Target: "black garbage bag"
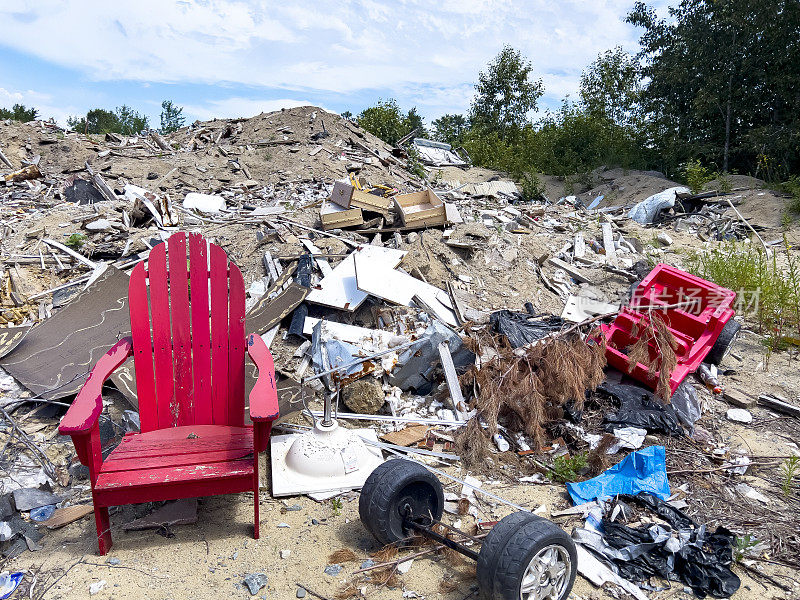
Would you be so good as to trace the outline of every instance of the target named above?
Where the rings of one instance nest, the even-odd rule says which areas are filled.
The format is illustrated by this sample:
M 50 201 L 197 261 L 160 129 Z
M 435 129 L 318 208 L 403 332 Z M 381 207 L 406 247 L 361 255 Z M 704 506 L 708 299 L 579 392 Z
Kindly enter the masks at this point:
M 638 505 L 663 518 L 670 526 L 653 524 L 631 527 L 604 517 L 602 521 L 605 541 L 615 555 L 609 553 L 604 557 L 613 562 L 621 576 L 632 581 L 642 581 L 655 575 L 671 580 L 678 580 L 689 586 L 698 597 L 728 598 L 737 591 L 741 584 L 739 577 L 731 571 L 735 536 L 723 527 L 719 527 L 712 533 L 708 533 L 705 525 L 699 525 L 684 513 L 651 494 L 643 492 L 635 496 L 620 494 L 615 500 Z
M 620 403 L 620 409 L 605 416 L 604 421 L 607 430 L 611 431 L 615 428 L 630 426 L 642 428 L 651 433 L 659 432 L 676 437 L 685 435 L 674 408 L 669 404 L 665 404 L 656 398 L 651 391 L 637 385 L 613 383 L 606 381 L 597 389 L 617 399 Z
M 564 320 L 557 316 L 544 314 L 534 314 L 523 312 L 515 312 L 507 310 L 494 311 L 490 316 L 490 321 L 493 331 L 505 336 L 513 348 L 517 348 L 543 338 L 552 332 L 557 331 L 564 325 Z

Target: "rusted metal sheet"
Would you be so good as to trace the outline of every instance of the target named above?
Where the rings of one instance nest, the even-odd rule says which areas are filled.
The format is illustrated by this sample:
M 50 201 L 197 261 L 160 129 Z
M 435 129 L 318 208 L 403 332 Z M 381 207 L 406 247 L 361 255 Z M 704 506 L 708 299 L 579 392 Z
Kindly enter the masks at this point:
M 127 297 L 128 275 L 110 265 L 96 281 L 50 318 L 33 327 L 14 349 L 0 360 L 0 364 L 5 370 L 36 395 L 48 400 L 53 400 L 75 394 L 83 384 L 89 371 L 103 355 L 123 337 L 130 334 L 130 328 Z

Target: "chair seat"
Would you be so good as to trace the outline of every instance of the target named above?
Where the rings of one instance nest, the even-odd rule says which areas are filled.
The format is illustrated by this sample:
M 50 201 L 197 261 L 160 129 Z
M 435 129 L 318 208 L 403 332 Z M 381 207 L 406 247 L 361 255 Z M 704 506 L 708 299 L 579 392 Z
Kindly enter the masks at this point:
M 186 497 L 199 490 L 201 496 L 252 490 L 254 473 L 253 454 L 253 431 L 251 427 L 234 427 L 218 425 L 196 425 L 162 429 L 140 434 L 127 435 L 103 462 L 94 488 L 96 496 L 105 498 L 110 505 L 120 498 L 120 494 L 127 494 L 126 503 L 138 502 L 135 491 L 156 486 L 164 490 L 163 499 Z

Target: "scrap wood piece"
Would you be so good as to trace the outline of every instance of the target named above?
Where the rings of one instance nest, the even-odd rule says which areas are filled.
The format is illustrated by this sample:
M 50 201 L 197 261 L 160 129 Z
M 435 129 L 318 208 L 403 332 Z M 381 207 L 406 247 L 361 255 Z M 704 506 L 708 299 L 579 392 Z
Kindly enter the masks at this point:
M 95 172 L 87 161 L 85 164 L 85 169 L 89 174 L 95 186 L 105 199 L 111 201 L 115 201 L 119 199 L 114 192 L 108 185 L 100 174 Z
M 309 293 L 310 289 L 293 282 L 272 299 L 266 294 L 246 313 L 246 332 L 251 333 L 263 333 L 279 324 L 282 319 L 287 316 L 305 300 Z
M 758 405 L 763 406 L 772 410 L 797 417 L 800 417 L 800 407 L 791 404 L 783 400 L 765 394 L 758 397 Z
M 586 283 L 590 284 L 594 283 L 579 270 L 571 265 L 555 257 L 549 257 L 546 261 L 553 266 L 564 270 L 567 274 L 580 283 Z
M 407 253 L 406 251 L 369 245 L 359 247 L 339 264 L 312 289 L 308 296 L 307 301 L 311 303 L 318 304 L 352 312 L 362 304 L 369 294 L 358 287 L 356 278 L 355 261 L 356 256 L 362 257 L 376 268 L 385 271 L 393 270 Z
M 71 256 L 77 260 L 93 269 L 97 269 L 98 264 L 70 248 L 56 241 L 45 238 L 41 240 L 50 246 L 54 247 Z
M 19 182 L 32 179 L 37 179 L 43 177 L 37 165 L 32 164 L 15 171 L 6 175 L 3 179 L 7 182 Z
M 46 400 L 54 400 L 74 394 L 80 389 L 88 373 L 102 355 L 122 337 L 130 334 L 127 293 L 129 277 L 124 273 L 110 265 L 101 276 L 50 318 L 34 326 L 13 350 L 0 360 L 0 365 L 11 375 L 38 396 Z
M 585 256 L 586 252 L 586 245 L 583 232 L 577 232 L 574 237 L 574 254 L 575 258 L 581 258 Z
M 724 389 L 722 393 L 723 398 L 730 404 L 739 408 L 744 408 L 746 409 L 751 408 L 757 404 L 758 400 L 736 389 Z
M 616 257 L 616 251 L 614 243 L 612 225 L 608 222 L 603 222 L 601 225 L 603 239 L 603 243 L 607 259 L 611 260 Z
M 93 512 L 93 506 L 90 504 L 84 504 L 80 505 L 75 505 L 56 509 L 51 518 L 42 523 L 50 529 L 56 529 L 62 527 L 80 519 Z
M 450 350 L 446 341 L 443 341 L 438 344 L 438 350 L 441 362 L 450 394 L 451 399 L 457 418 L 464 420 L 465 416 L 462 409 L 466 409 L 466 404 L 461 389 L 458 377 Z
M 379 437 L 386 442 L 405 447 L 414 445 L 426 438 L 430 427 L 426 425 L 413 425 L 400 430 L 383 434 Z

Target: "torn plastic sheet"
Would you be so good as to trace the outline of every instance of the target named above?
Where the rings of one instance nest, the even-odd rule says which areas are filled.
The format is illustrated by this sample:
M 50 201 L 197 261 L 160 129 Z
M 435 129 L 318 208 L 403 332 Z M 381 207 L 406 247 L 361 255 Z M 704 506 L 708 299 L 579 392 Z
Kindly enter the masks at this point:
M 673 207 L 678 193 L 687 193 L 691 190 L 685 187 L 680 186 L 670 188 L 649 197 L 635 205 L 628 214 L 629 218 L 643 225 L 655 222 L 662 211 L 666 210 Z
M 433 385 L 433 373 L 440 364 L 440 357 L 438 347 L 440 343 L 446 342 L 457 370 L 470 364 L 474 364 L 475 355 L 464 346 L 460 337 L 457 333 L 437 320 L 433 320 L 417 341 L 400 355 L 389 382 L 404 390 L 412 389 L 420 395 L 429 395 Z
M 507 310 L 500 310 L 491 314 L 490 322 L 494 331 L 505 336 L 513 348 L 517 348 L 544 338 L 551 333 L 560 329 L 566 321 L 557 316 L 542 314 L 538 315 L 521 312 L 514 312 Z
M 679 421 L 687 427 L 693 432 L 695 422 L 699 419 L 702 413 L 700 402 L 694 387 L 688 380 L 684 380 L 672 395 L 670 402 L 674 408 Z
M 362 348 L 327 336 L 324 331 L 324 321 L 319 321 L 314 327 L 312 335 L 311 353 L 313 365 L 316 373 L 321 373 L 352 362 L 358 357 L 364 354 Z M 328 375 L 323 379 L 330 390 L 335 386 L 335 380 L 343 383 L 358 379 L 374 370 L 376 364 L 372 361 L 366 361 L 352 366 L 343 373 L 336 373 L 336 379 L 332 379 L 332 375 Z
M 649 492 L 664 500 L 670 496 L 670 489 L 666 471 L 664 446 L 652 446 L 630 453 L 619 462 L 596 477 L 583 482 L 566 483 L 567 491 L 575 505 L 621 494 L 636 494 L 640 492 Z
M 730 569 L 733 559 L 734 535 L 724 527 L 718 527 L 714 533 L 709 533 L 704 525 L 698 525 L 684 513 L 651 494 L 641 493 L 635 496 L 619 495 L 615 501 L 616 505 L 627 503 L 636 504 L 664 520 L 667 524 L 650 524 L 633 528 L 607 517 L 602 518 L 602 533 L 589 529 L 575 529 L 573 539 L 606 561 L 617 574 L 631 581 L 644 581 L 653 576 L 675 581 L 680 581 L 691 588 L 697 596 L 704 598 L 708 595 L 718 598 L 727 598 L 739 589 L 740 580 Z
M 670 404 L 666 404 L 655 398 L 651 391 L 637 385 L 613 383 L 606 381 L 598 389 L 619 400 L 621 406 L 617 412 L 606 415 L 604 420 L 607 430 L 627 426 L 644 428 L 649 432 L 655 432 L 664 433 L 675 437 L 683 435 L 683 430 L 680 425 L 675 409 Z

